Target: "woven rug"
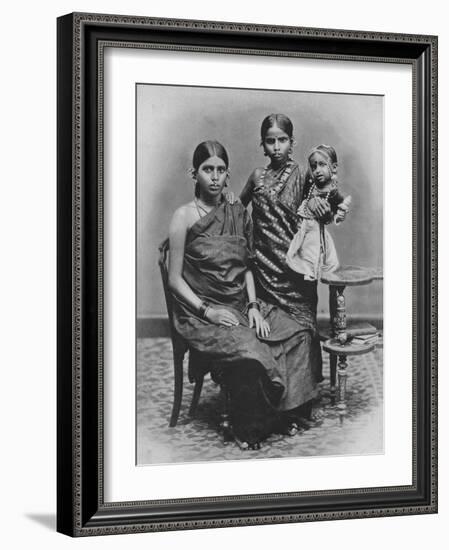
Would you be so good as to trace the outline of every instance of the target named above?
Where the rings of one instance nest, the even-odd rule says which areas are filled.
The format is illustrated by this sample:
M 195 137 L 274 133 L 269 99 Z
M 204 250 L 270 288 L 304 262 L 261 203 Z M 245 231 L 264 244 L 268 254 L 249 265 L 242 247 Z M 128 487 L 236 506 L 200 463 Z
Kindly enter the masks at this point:
M 188 413 L 193 387 L 185 374 L 183 398 L 178 424 L 173 429 L 168 426 L 173 400 L 173 366 L 171 341 L 167 338 L 138 339 L 137 350 L 137 464 L 146 464 L 191 462 L 312 456 L 383 454 L 383 351 L 381 347 L 366 355 L 348 358 L 347 397 L 347 414 L 342 425 L 336 408 L 324 397 L 315 405 L 315 412 L 322 417 L 322 424 L 294 436 L 273 435 L 262 444 L 262 449 L 255 451 L 243 451 L 234 443 L 224 444 L 217 428 L 221 403 L 219 387 L 206 375 L 197 412 L 195 418 L 189 418 Z M 323 365 L 325 380 L 322 384 L 323 389 L 329 385 L 329 362 L 327 353 L 323 353 Z

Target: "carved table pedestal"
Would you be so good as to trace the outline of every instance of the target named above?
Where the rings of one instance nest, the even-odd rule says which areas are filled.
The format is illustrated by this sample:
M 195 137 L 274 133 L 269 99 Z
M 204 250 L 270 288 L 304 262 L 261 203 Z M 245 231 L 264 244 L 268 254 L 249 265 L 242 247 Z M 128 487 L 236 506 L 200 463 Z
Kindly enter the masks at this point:
M 337 271 L 322 276 L 321 282 L 329 286 L 329 300 L 330 326 L 320 332 L 320 336 L 323 341 L 323 349 L 330 354 L 330 399 L 334 405 L 337 391 L 336 380 L 338 375 L 338 402 L 337 406 L 340 417 L 340 422 L 343 423 L 347 407 L 345 398 L 347 381 L 347 358 L 351 356 L 360 355 L 373 351 L 376 346 L 375 342 L 360 343 L 352 340 L 359 335 L 369 332 L 376 333 L 376 328 L 366 323 L 352 326 L 347 324 L 345 299 L 344 292 L 346 287 L 364 285 L 383 278 L 382 272 L 376 269 L 353 266 L 342 266 Z

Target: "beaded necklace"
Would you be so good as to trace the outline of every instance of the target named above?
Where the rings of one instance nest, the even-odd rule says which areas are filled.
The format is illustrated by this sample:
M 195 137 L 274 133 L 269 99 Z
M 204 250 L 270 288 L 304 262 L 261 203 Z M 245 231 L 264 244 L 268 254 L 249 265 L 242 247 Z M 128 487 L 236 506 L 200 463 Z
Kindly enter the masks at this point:
M 303 200 L 298 210 L 299 215 L 304 218 L 315 218 L 314 214 L 313 214 L 308 205 L 310 200 L 314 197 L 314 193 L 317 188 L 315 183 L 313 183 L 308 193 L 307 198 L 303 199 Z M 331 192 L 335 189 L 338 189 L 334 181 L 330 188 L 325 195 L 324 200 L 328 201 Z
M 293 167 L 293 161 L 287 161 L 286 165 L 281 170 L 277 176 L 274 176 L 275 180 L 278 176 L 280 181 L 273 186 L 268 189 L 271 194 L 275 194 L 281 190 L 284 186 L 288 179 L 291 174 Z M 265 167 L 260 177 L 260 185 L 263 185 L 266 176 L 269 169 L 268 167 Z
M 311 199 L 316 188 L 316 184 L 314 182 L 310 189 L 307 198 L 307 202 Z M 331 191 L 336 188 L 336 187 L 335 183 L 333 186 L 332 184 L 330 188 L 327 192 L 324 200 L 328 201 Z

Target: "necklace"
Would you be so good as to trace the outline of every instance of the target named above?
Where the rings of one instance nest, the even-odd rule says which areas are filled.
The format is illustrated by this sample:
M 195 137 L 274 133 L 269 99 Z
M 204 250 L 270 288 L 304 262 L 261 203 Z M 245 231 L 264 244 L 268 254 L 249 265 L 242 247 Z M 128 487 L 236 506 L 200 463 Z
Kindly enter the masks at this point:
M 285 169 L 288 164 L 288 161 L 277 168 L 270 167 L 271 165 L 267 169 L 271 171 L 273 177 L 278 177 L 281 172 Z
M 205 215 L 212 211 L 213 207 L 212 207 L 208 210 L 205 205 L 200 204 L 199 200 L 196 196 L 194 199 L 195 204 L 197 208 L 198 214 L 201 218 L 202 217 L 204 216 L 201 216 L 200 211 L 201 210 L 203 211 Z
M 310 189 L 307 198 L 307 202 L 312 198 L 314 193 L 316 189 L 316 185 L 314 182 Z M 331 186 L 331 187 L 327 192 L 324 200 L 328 201 L 330 193 L 334 188 L 334 186 Z
M 271 186 L 270 191 L 273 195 L 274 194 L 279 191 L 283 188 L 291 173 L 293 168 L 293 162 L 288 160 L 284 166 L 278 171 L 271 173 L 274 180 L 278 179 L 278 182 Z M 269 169 L 267 166 L 263 171 L 259 181 L 263 184 L 266 176 Z

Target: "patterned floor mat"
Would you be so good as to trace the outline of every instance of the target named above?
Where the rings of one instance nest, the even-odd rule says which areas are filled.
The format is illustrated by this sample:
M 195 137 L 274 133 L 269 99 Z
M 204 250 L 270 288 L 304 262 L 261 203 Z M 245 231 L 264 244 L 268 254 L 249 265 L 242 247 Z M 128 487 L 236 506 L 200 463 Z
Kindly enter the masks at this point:
M 173 369 L 171 341 L 165 338 L 138 339 L 137 352 L 137 463 L 141 465 L 148 464 L 232 460 L 262 458 L 275 458 L 313 456 L 378 454 L 383 452 L 383 349 L 379 348 L 369 354 L 348 359 L 347 401 L 348 413 L 342 426 L 335 406 L 331 406 L 327 398 L 322 398 L 315 410 L 323 419 L 322 425 L 291 437 L 272 434 L 259 451 L 243 451 L 234 443 L 225 445 L 217 431 L 218 413 L 221 407 L 219 388 L 206 376 L 196 416 L 190 419 L 188 413 L 193 387 L 185 377 L 183 398 L 179 421 L 175 428 L 168 427 L 173 397 Z M 329 363 L 327 354 L 323 352 L 324 387 L 328 385 Z

